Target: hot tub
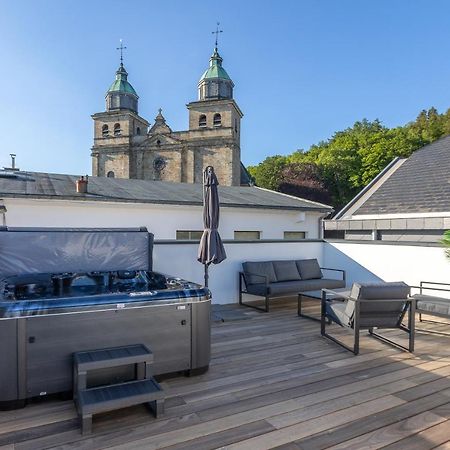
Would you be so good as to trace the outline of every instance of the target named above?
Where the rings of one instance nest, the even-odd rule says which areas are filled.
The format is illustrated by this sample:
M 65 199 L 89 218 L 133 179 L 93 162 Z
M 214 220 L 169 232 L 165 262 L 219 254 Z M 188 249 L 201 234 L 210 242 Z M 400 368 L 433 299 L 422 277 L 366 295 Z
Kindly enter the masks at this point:
M 180 278 L 164 275 L 151 270 L 151 235 L 145 231 L 85 230 L 15 230 L 0 233 L 0 336 L 0 408 L 21 406 L 29 398 L 72 390 L 72 356 L 74 352 L 142 343 L 152 350 L 154 355 L 153 374 L 158 375 L 181 371 L 193 374 L 206 371 L 210 360 L 210 310 L 211 296 L 208 289 Z M 132 368 L 126 368 L 123 373 L 110 370 L 95 375 L 92 384 L 111 376 L 125 380 Z M 105 245 L 116 251 L 115 258 L 103 259 L 107 252 Z M 66 270 L 85 266 L 88 270 Z M 54 260 L 56 252 L 60 256 L 58 265 Z M 141 251 L 137 256 L 136 245 L 140 245 Z M 59 266 L 61 271 L 49 270 Z M 127 246 L 133 250 L 127 255 Z M 60 245 L 68 240 L 70 245 Z

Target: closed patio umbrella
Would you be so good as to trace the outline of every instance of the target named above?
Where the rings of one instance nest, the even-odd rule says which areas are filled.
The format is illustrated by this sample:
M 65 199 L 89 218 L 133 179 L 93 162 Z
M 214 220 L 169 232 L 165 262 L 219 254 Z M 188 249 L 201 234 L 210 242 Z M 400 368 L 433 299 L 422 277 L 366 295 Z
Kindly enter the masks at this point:
M 204 231 L 200 243 L 198 253 L 198 261 L 204 264 L 205 274 L 205 286 L 208 287 L 208 268 L 211 263 L 218 264 L 226 258 L 226 253 L 220 236 L 218 231 L 219 219 L 219 208 L 218 185 L 218 181 L 212 166 L 205 167 L 203 175 L 203 213 Z

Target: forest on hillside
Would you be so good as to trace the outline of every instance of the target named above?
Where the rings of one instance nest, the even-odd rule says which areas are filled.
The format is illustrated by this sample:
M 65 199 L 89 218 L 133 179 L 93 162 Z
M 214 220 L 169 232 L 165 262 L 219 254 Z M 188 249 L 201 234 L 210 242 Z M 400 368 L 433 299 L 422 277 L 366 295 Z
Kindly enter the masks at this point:
M 276 155 L 268 157 L 258 165 L 246 167 L 256 185 L 265 188 L 331 205 L 337 211 L 349 201 L 396 157 L 408 157 L 416 150 L 450 133 L 450 109 L 441 114 L 433 107 L 428 110 L 423 110 L 414 121 L 402 126 L 391 128 L 384 126 L 380 120 L 369 121 L 365 119 L 357 122 L 351 127 L 335 133 L 330 139 L 311 146 L 307 151 L 299 150 L 289 155 Z

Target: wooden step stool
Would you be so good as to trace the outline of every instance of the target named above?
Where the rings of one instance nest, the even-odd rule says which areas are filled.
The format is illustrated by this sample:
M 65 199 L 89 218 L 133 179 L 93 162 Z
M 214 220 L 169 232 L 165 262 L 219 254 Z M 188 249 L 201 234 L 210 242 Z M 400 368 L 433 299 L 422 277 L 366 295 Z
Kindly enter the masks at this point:
M 165 396 L 163 390 L 151 375 L 151 366 L 153 362 L 153 354 L 147 347 L 141 344 L 73 353 L 73 389 L 74 399 L 81 422 L 82 434 L 90 433 L 92 429 L 92 415 L 143 403 L 148 403 L 156 418 L 163 413 Z M 87 388 L 88 371 L 122 366 L 136 363 L 136 380 L 91 388 Z

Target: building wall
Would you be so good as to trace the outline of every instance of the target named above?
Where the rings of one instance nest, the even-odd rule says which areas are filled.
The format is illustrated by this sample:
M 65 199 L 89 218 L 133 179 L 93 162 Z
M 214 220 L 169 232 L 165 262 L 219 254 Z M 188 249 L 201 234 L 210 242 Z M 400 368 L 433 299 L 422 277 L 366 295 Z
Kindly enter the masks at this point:
M 108 172 L 113 171 L 115 178 L 129 178 L 129 170 L 130 166 L 129 161 L 129 150 L 125 147 L 114 149 L 108 152 L 99 152 L 97 157 L 95 159 L 97 162 L 97 176 L 107 176 Z
M 94 114 L 94 145 L 92 149 L 92 173 L 96 176 L 106 176 L 110 170 L 119 178 L 135 178 L 140 179 L 198 183 L 202 182 L 202 172 L 206 166 L 213 165 L 221 185 L 240 185 L 240 124 L 241 114 L 233 100 L 215 100 L 217 101 L 194 102 L 189 104 L 189 130 L 172 132 L 165 123 L 152 127 L 151 133 L 147 134 L 147 121 L 130 112 L 109 112 Z M 164 158 L 166 165 L 163 171 L 156 171 L 152 162 L 158 157 Z M 207 116 L 207 127 L 199 127 L 198 119 L 202 113 Z M 213 119 L 215 113 L 221 113 L 221 126 L 214 126 Z M 114 136 L 114 123 L 121 123 L 121 136 Z M 102 127 L 108 123 L 110 132 L 108 137 L 102 137 Z M 141 127 L 141 136 L 136 136 L 137 125 Z
M 48 200 L 12 199 L 5 198 L 4 203 L 7 209 L 6 221 L 8 226 L 27 227 L 134 227 L 145 226 L 155 235 L 155 239 L 175 239 L 177 230 L 199 231 L 203 229 L 202 214 L 202 206 L 186 206 L 143 204 L 131 203 Z M 261 231 L 261 239 L 283 239 L 283 231 L 305 231 L 309 239 L 316 239 L 319 235 L 319 213 L 306 213 L 284 210 L 264 210 L 252 208 L 229 208 L 223 207 L 221 211 L 220 226 L 219 230 L 223 239 L 234 239 L 234 231 Z
M 343 238 L 347 240 L 373 240 L 388 241 L 411 242 L 433 242 L 437 243 L 441 240 L 445 230 L 450 229 L 450 212 L 439 212 L 441 213 L 392 214 L 365 216 L 355 216 L 350 219 L 346 219 L 328 220 L 324 221 L 325 238 Z
M 202 230 L 202 208 L 196 206 L 184 207 L 142 204 L 16 199 L 3 199 L 7 209 L 6 220 L 8 227 L 135 227 L 146 226 L 155 236 L 156 240 L 172 240 L 171 242 L 155 243 L 154 254 L 154 270 L 182 277 L 198 283 L 203 283 L 203 266 L 197 262 L 198 241 L 190 243 L 175 241 L 176 230 Z M 246 260 L 261 260 L 299 258 L 322 258 L 322 243 L 303 241 L 267 242 L 261 241 L 256 243 L 224 243 L 228 258 L 219 265 L 210 267 L 210 286 L 213 293 L 215 303 L 229 303 L 237 301 L 237 274 L 241 268 L 241 263 Z M 306 231 L 308 238 L 318 238 L 318 213 L 301 213 L 289 211 L 228 208 L 221 208 L 220 231 L 223 239 L 234 239 L 234 230 L 247 231 L 262 231 L 261 239 L 283 239 L 283 231 Z
M 413 286 L 422 281 L 450 282 L 450 262 L 445 258 L 443 249 L 436 246 L 403 245 L 397 244 L 306 241 L 283 241 L 283 231 L 307 231 L 309 239 L 317 237 L 318 225 L 318 214 L 306 213 L 304 218 L 297 212 L 230 208 L 222 208 L 220 232 L 224 240 L 233 239 L 233 230 L 261 230 L 263 240 L 258 242 L 224 242 L 228 258 L 219 265 L 210 267 L 210 285 L 215 303 L 230 303 L 238 301 L 238 275 L 243 261 L 251 260 L 256 261 L 284 259 L 317 258 L 322 266 L 347 270 L 348 286 L 355 281 L 404 281 Z M 197 262 L 198 242 L 174 241 L 176 230 L 202 230 L 201 208 L 135 204 L 17 199 L 3 199 L 7 209 L 6 220 L 8 226 L 25 227 L 134 227 L 145 226 L 155 234 L 154 261 L 154 270 L 182 277 L 198 283 L 203 283 L 203 266 Z M 270 239 L 279 239 L 275 242 L 266 241 Z
M 450 283 L 450 261 L 446 259 L 443 248 L 439 246 L 429 246 L 374 243 L 349 243 L 348 242 L 324 242 L 324 262 L 327 267 L 335 267 L 347 270 L 349 283 L 356 281 L 403 281 L 410 285 L 417 285 L 422 281 L 430 281 Z
M 322 242 L 263 242 L 259 243 L 224 243 L 227 259 L 218 265 L 211 265 L 209 269 L 209 284 L 213 297 L 213 303 L 238 303 L 238 274 L 242 269 L 242 261 L 260 261 L 290 259 L 301 259 L 318 258 L 320 263 L 322 262 Z M 203 283 L 204 277 L 204 266 L 197 262 L 197 256 L 198 244 L 160 244 L 156 243 L 154 247 L 154 270 L 169 274 L 180 276 L 191 281 Z M 255 300 L 256 296 L 249 296 L 247 300 Z

